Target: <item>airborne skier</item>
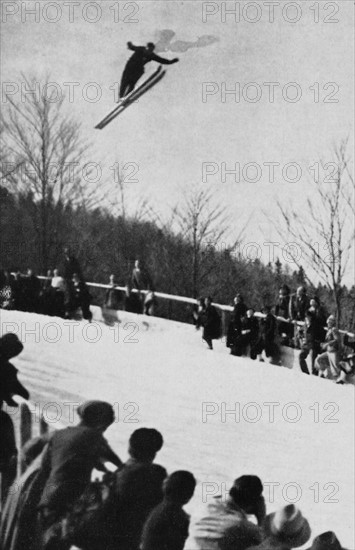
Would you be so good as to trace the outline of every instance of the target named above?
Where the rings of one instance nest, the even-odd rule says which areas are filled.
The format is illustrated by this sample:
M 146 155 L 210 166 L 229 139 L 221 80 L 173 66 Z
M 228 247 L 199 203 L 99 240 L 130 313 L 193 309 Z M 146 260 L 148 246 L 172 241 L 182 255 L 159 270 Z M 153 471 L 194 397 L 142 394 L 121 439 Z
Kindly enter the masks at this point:
M 171 60 L 166 59 L 159 56 L 154 53 L 155 45 L 150 42 L 145 46 L 135 46 L 130 42 L 127 43 L 128 48 L 134 52 L 128 61 L 123 72 L 120 88 L 120 97 L 122 98 L 133 90 L 137 82 L 144 73 L 144 65 L 151 61 L 155 61 L 161 64 L 172 64 L 178 62 L 178 57 Z

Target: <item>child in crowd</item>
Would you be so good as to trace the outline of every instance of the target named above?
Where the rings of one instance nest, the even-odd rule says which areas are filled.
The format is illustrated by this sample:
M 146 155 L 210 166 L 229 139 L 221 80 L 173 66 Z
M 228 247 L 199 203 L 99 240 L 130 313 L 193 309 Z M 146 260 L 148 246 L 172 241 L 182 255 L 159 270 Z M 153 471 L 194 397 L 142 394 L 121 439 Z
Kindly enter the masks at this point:
M 185 542 L 188 537 L 188 531 L 190 520 L 183 507 L 193 496 L 196 484 L 194 476 L 189 471 L 176 471 L 168 477 L 164 484 L 163 490 L 164 494 L 164 499 L 150 514 L 144 527 L 142 537 L 141 550 L 183 550 Z

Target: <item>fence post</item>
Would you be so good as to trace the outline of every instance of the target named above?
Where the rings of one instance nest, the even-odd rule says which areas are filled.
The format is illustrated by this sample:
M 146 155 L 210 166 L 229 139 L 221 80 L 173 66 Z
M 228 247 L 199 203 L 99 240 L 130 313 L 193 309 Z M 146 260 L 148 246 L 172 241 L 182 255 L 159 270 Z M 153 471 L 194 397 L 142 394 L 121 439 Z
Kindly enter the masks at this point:
M 24 471 L 24 466 L 22 463 L 22 448 L 27 441 L 32 438 L 32 416 L 29 408 L 26 403 L 21 403 L 20 408 L 20 451 L 19 455 L 20 461 L 20 473 L 22 474 Z
M 21 448 L 32 436 L 32 416 L 28 406 L 26 403 L 21 403 L 20 408 L 20 442 Z

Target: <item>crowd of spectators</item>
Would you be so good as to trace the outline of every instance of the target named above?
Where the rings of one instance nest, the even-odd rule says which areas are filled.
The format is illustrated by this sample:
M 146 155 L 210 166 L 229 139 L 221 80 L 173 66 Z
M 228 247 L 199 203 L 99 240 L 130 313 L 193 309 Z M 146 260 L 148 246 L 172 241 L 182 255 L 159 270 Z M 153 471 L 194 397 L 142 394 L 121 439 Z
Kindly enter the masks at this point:
M 333 380 L 342 385 L 350 376 L 355 375 L 355 344 L 351 339 L 351 333 L 345 333 L 343 340 L 336 324 L 336 318 L 332 315 L 327 317 L 316 295 L 309 299 L 304 286 L 300 286 L 293 295 L 285 284 L 280 290 L 278 298 L 274 308 L 266 304 L 262 309 L 261 316 L 256 317 L 254 308 L 247 306 L 239 292 L 234 299 L 233 310 L 226 330 L 226 346 L 234 356 L 248 356 L 254 360 L 264 361 L 263 355 L 270 362 L 280 364 L 280 344 L 299 349 L 299 365 L 303 373 L 316 375 Z M 202 337 L 209 349 L 213 349 L 212 339 L 221 338 L 221 319 L 217 310 L 212 304 L 212 297 L 197 299 L 192 318 L 197 329 L 204 328 Z M 306 360 L 310 355 L 310 370 Z
M 71 319 L 77 316 L 77 312 L 80 308 L 84 319 L 91 321 L 92 315 L 90 308 L 91 296 L 85 283 L 80 266 L 75 257 L 71 255 L 69 249 L 65 247 L 63 261 L 60 269 L 48 270 L 46 278 L 43 283 L 34 273 L 32 269 L 28 267 L 26 275 L 22 275 L 18 269 L 11 273 L 8 269 L 0 272 L 0 308 L 39 313 Z
M 116 418 L 111 403 L 91 399 L 78 407 L 79 423 L 29 441 L 22 450 L 24 471 L 13 487 L 9 487 L 2 511 L 0 532 L 3 550 L 69 550 L 74 546 L 84 550 L 183 550 L 189 537 L 199 550 L 288 550 L 302 546 L 310 540 L 311 528 L 308 521 L 294 504 L 289 504 L 271 513 L 267 511 L 262 480 L 256 475 L 240 475 L 233 483 L 227 496 L 216 496 L 207 502 L 205 510 L 192 520 L 183 508 L 193 497 L 197 482 L 192 472 L 182 469 L 168 474 L 167 470 L 154 461 L 164 442 L 162 434 L 154 428 L 139 428 L 131 434 L 128 444 L 129 458 L 124 464 L 102 435 Z M 311 550 L 341 550 L 341 546 L 334 532 L 325 532 L 314 539 Z M 91 481 L 94 473 L 101 474 L 101 480 Z M 5 348 L 15 343 L 6 341 Z M 16 391 L 22 388 L 15 387 L 8 392 Z M 10 353 L 20 351 L 18 347 Z
M 60 267 L 47 271 L 44 282 L 34 274 L 32 269 L 28 268 L 25 276 L 18 270 L 0 270 L 0 308 L 31 312 L 71 319 L 76 318 L 80 310 L 84 319 L 91 321 L 92 317 L 90 306 L 92 299 L 78 261 L 71 253 L 69 249 L 65 247 L 63 260 Z M 157 303 L 152 282 L 147 270 L 141 267 L 140 261 L 136 259 L 132 273 L 131 278 L 127 281 L 124 292 L 118 290 L 114 275 L 110 275 L 109 282 L 109 287 L 106 292 L 103 306 L 110 309 L 122 309 L 134 313 L 143 313 L 147 315 L 154 315 Z
M 212 305 L 212 297 L 199 298 L 193 312 L 193 318 L 196 328 L 203 327 L 203 338 L 209 349 L 213 350 L 213 340 L 221 338 L 226 329 L 226 344 L 232 356 L 248 355 L 252 359 L 280 364 L 280 345 L 286 345 L 300 350 L 299 365 L 303 373 L 323 376 L 342 383 L 355 372 L 354 344 L 350 339 L 350 334 L 346 334 L 343 341 L 337 328 L 334 316 L 327 316 L 317 296 L 309 297 L 304 286 L 298 287 L 294 294 L 287 285 L 282 285 L 274 306 L 264 305 L 260 314 L 256 315 L 254 308 L 246 305 L 240 292 L 235 297 L 231 317 L 227 327 L 223 327 L 218 309 Z M 0 271 L 0 308 L 34 312 L 71 319 L 77 318 L 79 310 L 84 319 L 91 321 L 93 316 L 90 310 L 91 297 L 78 261 L 66 246 L 60 268 L 47 271 L 47 276 L 42 282 L 29 267 L 25 276 L 18 271 Z M 120 309 L 139 314 L 155 315 L 157 303 L 151 276 L 139 260 L 135 260 L 130 279 L 126 283 L 124 291 L 118 289 L 114 275 L 110 276 L 102 307 L 114 310 Z M 310 363 L 308 368 L 307 358 Z

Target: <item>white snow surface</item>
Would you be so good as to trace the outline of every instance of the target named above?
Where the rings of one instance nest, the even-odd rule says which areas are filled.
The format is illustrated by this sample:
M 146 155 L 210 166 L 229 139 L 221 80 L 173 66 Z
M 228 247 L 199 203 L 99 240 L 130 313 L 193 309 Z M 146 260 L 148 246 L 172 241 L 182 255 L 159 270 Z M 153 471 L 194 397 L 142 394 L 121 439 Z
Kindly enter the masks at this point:
M 114 328 L 100 322 L 71 321 L 20 312 L 0 310 L 1 333 L 16 332 L 24 344 L 24 351 L 13 362 L 20 372 L 19 378 L 30 391 L 32 404 L 43 412 L 54 428 L 78 422 L 72 408 L 87 399 L 101 399 L 115 403 L 118 418 L 105 435 L 123 461 L 127 458 L 127 442 L 132 431 L 140 427 L 155 427 L 163 433 L 164 445 L 156 460 L 171 472 L 177 469 L 186 469 L 193 472 L 199 483 L 194 496 L 185 508 L 192 516 L 192 522 L 205 510 L 207 494 L 224 494 L 237 476 L 254 473 L 262 479 L 268 514 L 293 501 L 312 524 L 312 538 L 325 531 L 334 530 L 344 548 L 354 548 L 354 386 L 338 386 L 331 382 L 302 374 L 298 371 L 230 356 L 223 342 L 216 342 L 213 351 L 208 350 L 194 326 L 161 319 L 118 312 L 119 322 Z M 223 415 L 223 407 L 237 410 L 239 405 L 240 419 L 234 414 Z M 191 536 L 185 547 L 191 550 L 194 546 Z M 203 419 L 203 407 L 212 413 Z M 272 406 L 264 403 L 276 403 L 272 419 Z M 275 483 L 273 496 L 270 483 Z

